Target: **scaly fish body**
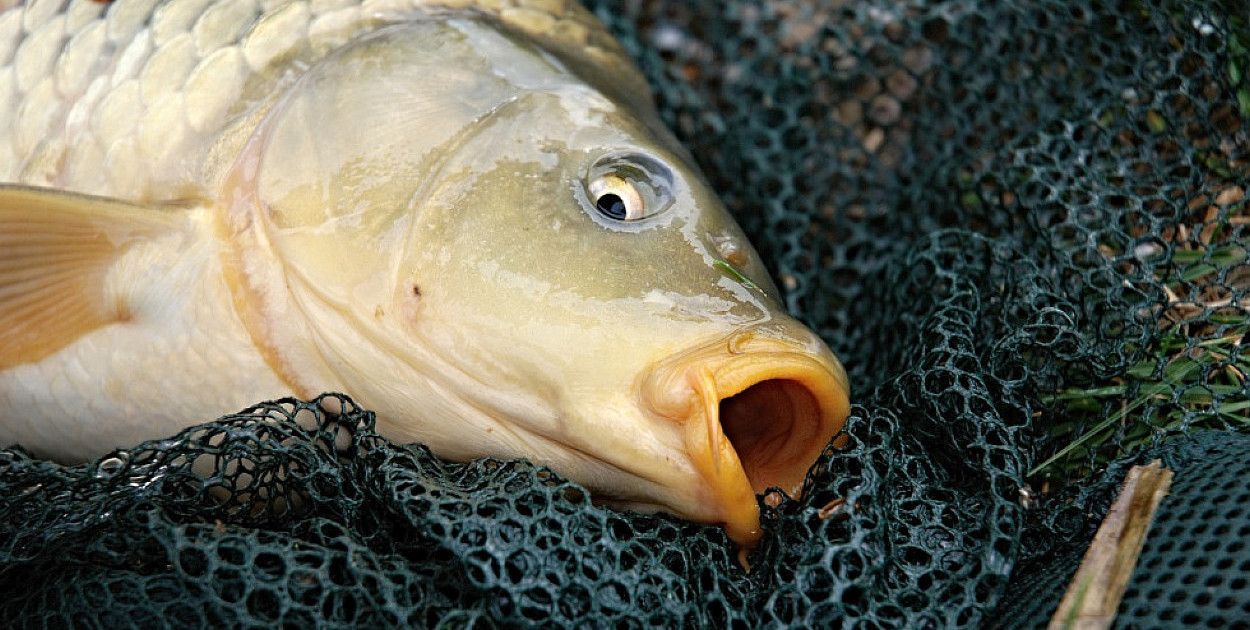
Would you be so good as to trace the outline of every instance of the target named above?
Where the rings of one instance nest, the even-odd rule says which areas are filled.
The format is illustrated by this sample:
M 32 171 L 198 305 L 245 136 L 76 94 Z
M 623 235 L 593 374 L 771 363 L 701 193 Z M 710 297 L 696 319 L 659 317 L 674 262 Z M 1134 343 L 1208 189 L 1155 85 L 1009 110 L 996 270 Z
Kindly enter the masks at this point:
M 379 430 L 398 441 L 423 441 L 444 457 L 521 456 L 549 465 L 618 504 L 725 524 L 732 537 L 748 543 L 758 531 L 754 493 L 772 484 L 792 490 L 847 415 L 845 373 L 822 342 L 783 312 L 757 256 L 654 113 L 642 78 L 596 20 L 573 2 L 542 0 L 507 2 L 167 0 L 42 0 L 0 12 L 0 182 L 0 275 L 0 443 L 18 443 L 45 457 L 80 460 L 272 397 L 344 390 L 379 413 Z
M 112 2 L 41 0 L 25 3 L 0 0 L 0 178 L 4 181 L 63 188 L 85 193 L 135 200 L 177 199 L 213 191 L 251 127 L 299 72 L 360 36 L 385 26 L 422 16 L 459 10 L 489 17 L 518 31 L 538 36 L 582 63 L 599 65 L 618 95 L 643 95 L 630 106 L 649 108 L 645 83 L 604 28 L 573 0 L 494 1 L 376 0 L 261 2 L 254 0 L 120 0 Z

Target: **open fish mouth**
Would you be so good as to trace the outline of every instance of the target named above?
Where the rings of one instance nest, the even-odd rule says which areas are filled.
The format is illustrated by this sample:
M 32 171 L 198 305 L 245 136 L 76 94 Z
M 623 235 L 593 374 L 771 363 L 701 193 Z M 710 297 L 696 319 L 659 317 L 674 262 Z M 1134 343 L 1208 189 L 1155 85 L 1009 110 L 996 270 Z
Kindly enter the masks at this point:
M 694 505 L 672 506 L 674 510 L 698 521 L 721 523 L 732 540 L 748 549 L 760 538 L 758 505 L 754 496 L 774 486 L 795 497 L 800 492 L 808 470 L 843 425 L 849 413 L 846 374 L 835 358 L 810 332 L 811 341 L 803 343 L 749 331 L 672 357 L 652 371 L 643 384 L 642 395 L 652 412 L 680 426 L 686 452 L 700 479 L 687 496 L 695 496 Z

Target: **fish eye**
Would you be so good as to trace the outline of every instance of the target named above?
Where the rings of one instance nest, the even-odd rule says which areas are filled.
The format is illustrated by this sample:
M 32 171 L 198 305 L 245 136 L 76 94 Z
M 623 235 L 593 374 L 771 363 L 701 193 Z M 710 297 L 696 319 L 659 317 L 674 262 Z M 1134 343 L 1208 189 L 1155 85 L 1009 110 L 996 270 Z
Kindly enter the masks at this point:
M 589 203 L 594 213 L 611 221 L 632 222 L 652 217 L 667 209 L 672 204 L 672 172 L 659 161 L 644 155 L 625 154 L 608 156 L 600 159 L 591 167 L 585 187 Z
M 611 219 L 626 221 L 636 220 L 644 217 L 645 206 L 642 196 L 637 187 L 628 180 L 615 174 L 608 174 L 590 181 L 590 196 L 594 201 L 595 208 L 601 214 Z

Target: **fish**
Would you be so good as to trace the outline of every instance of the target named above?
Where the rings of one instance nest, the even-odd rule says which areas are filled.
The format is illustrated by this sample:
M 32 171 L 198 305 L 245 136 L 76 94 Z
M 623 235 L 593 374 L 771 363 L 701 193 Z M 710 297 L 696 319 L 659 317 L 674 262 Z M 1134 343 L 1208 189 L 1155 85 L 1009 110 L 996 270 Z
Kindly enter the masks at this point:
M 583 485 L 604 505 L 719 525 L 738 545 L 751 546 L 761 535 L 757 495 L 774 486 L 796 497 L 812 464 L 842 429 L 850 410 L 847 373 L 824 340 L 789 314 L 762 260 L 695 163 L 658 115 L 645 79 L 601 22 L 575 2 L 564 0 L 112 0 L 0 2 L 0 445 L 19 445 L 41 458 L 78 463 L 269 399 L 342 391 L 376 413 L 378 432 L 398 443 L 423 443 L 443 459 L 465 461 L 485 456 L 529 459 Z

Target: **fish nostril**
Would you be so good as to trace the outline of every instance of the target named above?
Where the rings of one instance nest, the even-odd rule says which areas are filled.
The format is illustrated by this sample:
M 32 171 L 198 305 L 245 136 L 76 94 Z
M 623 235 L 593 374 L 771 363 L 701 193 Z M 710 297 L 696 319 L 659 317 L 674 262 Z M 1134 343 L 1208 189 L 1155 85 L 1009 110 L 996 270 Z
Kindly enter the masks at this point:
M 786 379 L 772 379 L 759 382 L 737 394 L 720 401 L 719 418 L 723 432 L 733 446 L 753 490 L 758 494 L 770 487 L 778 487 L 793 496 L 797 496 L 809 468 L 824 448 L 828 438 L 821 435 L 822 425 L 821 410 L 817 397 L 805 386 L 798 381 Z

